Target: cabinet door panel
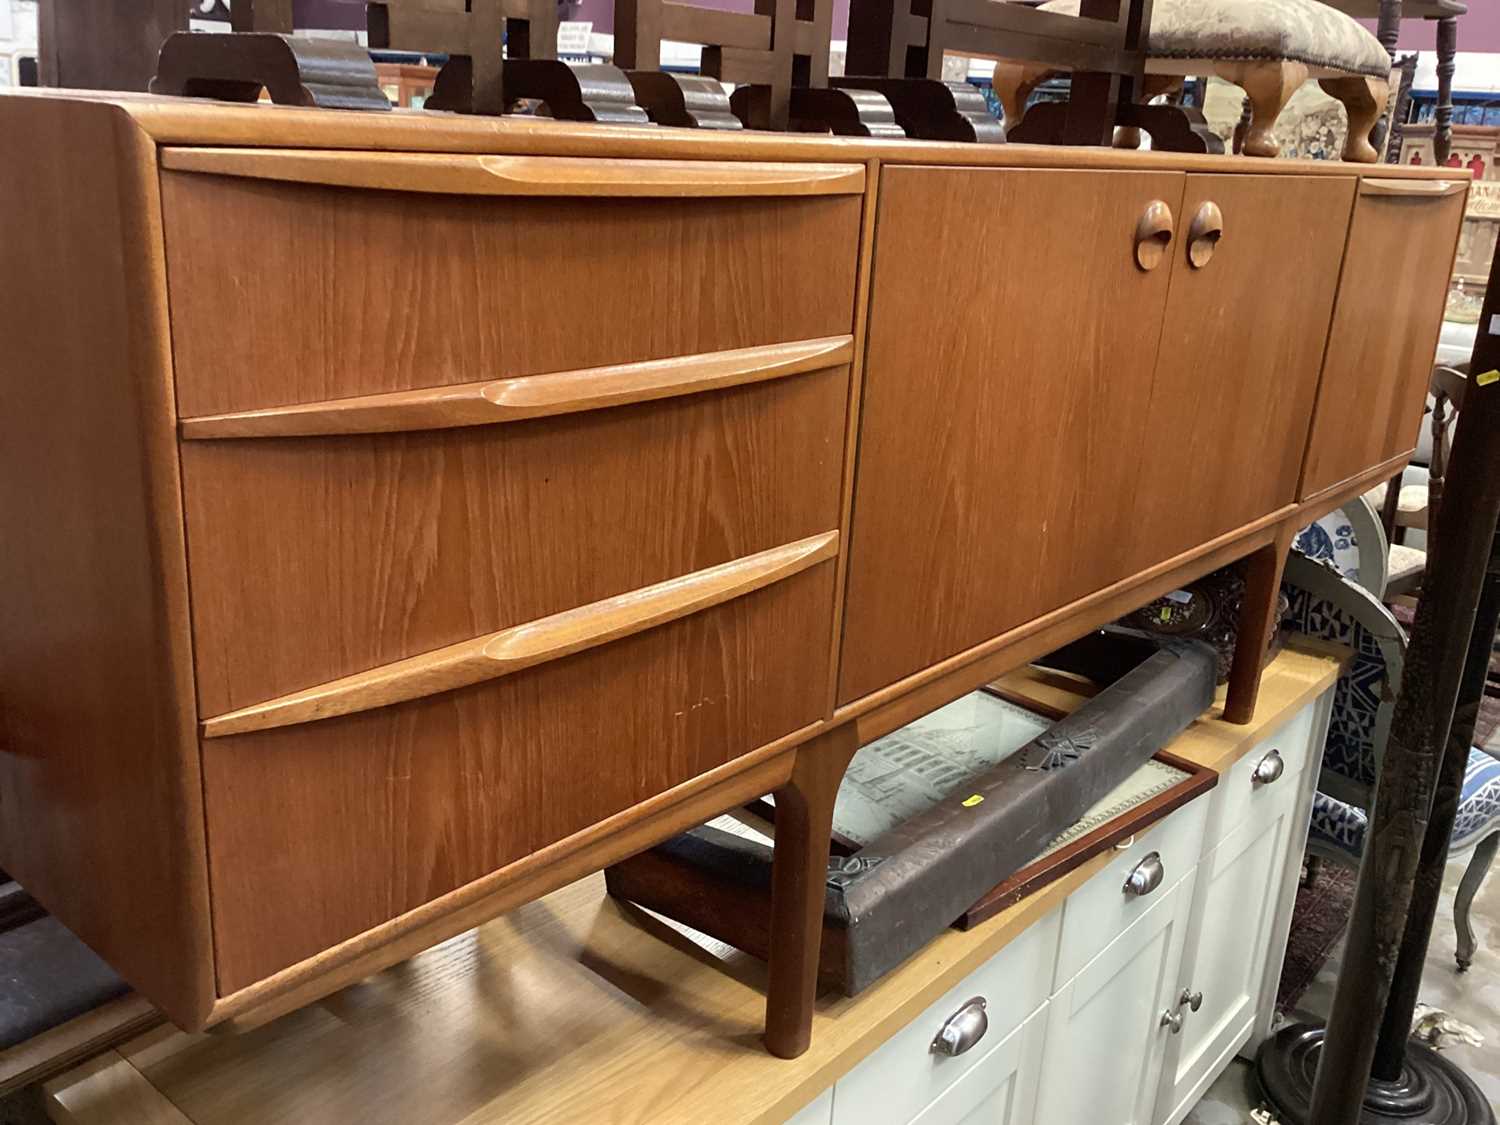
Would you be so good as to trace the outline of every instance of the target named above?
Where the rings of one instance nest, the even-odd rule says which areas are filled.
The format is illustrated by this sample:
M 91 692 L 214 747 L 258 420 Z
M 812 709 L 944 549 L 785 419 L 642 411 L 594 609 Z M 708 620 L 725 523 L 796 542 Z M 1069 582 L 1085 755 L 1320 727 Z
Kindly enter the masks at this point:
M 1039 1011 L 1013 1032 L 977 1066 L 924 1110 L 910 1125 L 1032 1125 L 1041 1055 L 1045 1033 L 1045 1011 Z M 874 1121 L 883 1119 L 875 1115 L 864 1120 Z
M 845 703 L 1126 576 L 1131 561 L 1118 545 L 1156 532 L 1139 526 L 1132 513 L 1148 419 L 1149 393 L 1171 268 L 1141 270 L 1133 255 L 1136 226 L 1152 200 L 1179 211 L 1184 177 L 1180 173 L 910 168 L 882 172 L 840 687 Z
M 1285 788 L 1276 801 L 1228 836 L 1198 867 L 1198 891 L 1181 974 L 1182 990 L 1202 993 L 1202 1005 L 1196 1013 L 1182 1006 L 1183 1032 L 1168 1041 L 1167 1070 L 1162 1086 L 1158 1119 L 1165 1125 L 1178 1123 L 1252 1032 L 1268 959 L 1267 947 L 1286 858 L 1287 824 L 1297 803 L 1295 789 Z
M 1147 1125 L 1152 1119 L 1168 1030 L 1161 1026 L 1161 1017 L 1177 984 L 1194 878 L 1191 874 L 1169 890 L 1150 912 L 1133 924 L 1049 1000 L 1047 1031 L 1040 1076 L 1036 1125 L 1078 1125 L 1082 1122 L 1107 1121 L 1112 1125 Z
M 1390 181 L 1364 180 L 1355 206 L 1300 492 L 1307 498 L 1413 449 L 1434 356 L 1466 194 L 1461 189 L 1445 196 L 1414 185 L 1392 195 L 1379 185 Z
M 1354 178 L 1191 174 L 1187 177 L 1162 337 L 1151 395 L 1150 439 L 1140 484 L 1142 505 L 1158 505 L 1145 517 L 1154 534 L 1133 539 L 1137 568 L 1146 567 L 1255 520 L 1295 500 L 1337 282 L 1354 187 Z M 1190 227 L 1200 209 L 1216 206 L 1222 215 L 1223 234 L 1201 268 L 1189 261 Z

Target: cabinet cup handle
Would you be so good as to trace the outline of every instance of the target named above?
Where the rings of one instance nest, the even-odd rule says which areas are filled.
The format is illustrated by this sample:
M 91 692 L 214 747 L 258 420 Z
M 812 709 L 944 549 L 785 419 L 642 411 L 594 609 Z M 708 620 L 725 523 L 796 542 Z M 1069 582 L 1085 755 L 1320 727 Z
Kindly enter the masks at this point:
M 1271 784 L 1282 776 L 1285 768 L 1284 761 L 1278 750 L 1272 748 L 1257 764 L 1252 774 L 1252 787 Z
M 1174 233 L 1174 220 L 1170 207 L 1163 200 L 1152 200 L 1146 207 L 1137 224 L 1135 235 L 1135 258 L 1140 269 L 1150 272 L 1165 258 Z
M 1126 894 L 1141 897 L 1149 894 L 1160 886 L 1164 877 L 1164 865 L 1158 852 L 1152 852 L 1143 858 L 1130 873 L 1125 882 L 1123 889 Z
M 957 1057 L 972 1049 L 984 1036 L 988 1029 L 987 1002 L 983 997 L 974 997 L 964 1003 L 943 1025 L 929 1047 L 933 1053 L 947 1057 Z
M 1189 263 L 1194 269 L 1200 269 L 1208 264 L 1223 233 L 1223 218 L 1221 210 L 1217 204 L 1211 201 L 1206 201 L 1200 205 L 1189 226 L 1187 251 Z

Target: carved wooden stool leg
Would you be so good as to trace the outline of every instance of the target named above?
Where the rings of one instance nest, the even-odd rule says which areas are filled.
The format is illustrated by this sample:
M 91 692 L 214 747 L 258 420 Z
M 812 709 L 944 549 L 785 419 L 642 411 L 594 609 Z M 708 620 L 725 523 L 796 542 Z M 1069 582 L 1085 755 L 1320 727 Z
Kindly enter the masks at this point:
M 1026 102 L 1037 86 L 1060 72 L 1054 69 L 1005 60 L 997 60 L 992 79 L 992 87 L 1004 111 L 1004 126 L 1008 130 L 1018 125 L 1024 115 Z
M 1349 76 L 1319 80 L 1322 89 L 1345 106 L 1348 120 L 1348 128 L 1343 154 L 1343 160 L 1365 163 L 1375 163 L 1379 156 L 1369 137 L 1386 105 L 1390 85 L 1386 80 L 1363 76 Z
M 1264 656 L 1277 609 L 1281 579 L 1287 553 L 1290 548 L 1290 535 L 1283 533 L 1274 541 L 1256 551 L 1247 560 L 1246 588 L 1239 621 L 1223 716 L 1225 721 L 1238 724 L 1250 723 L 1255 710 Z
M 1461 880 L 1454 902 L 1454 915 L 1457 940 L 1456 959 L 1458 970 L 1462 972 L 1467 971 L 1472 964 L 1477 944 L 1470 918 L 1472 903 L 1500 848 L 1500 830 L 1485 839 L 1477 846 Z
M 1214 69 L 1218 76 L 1241 87 L 1251 100 L 1251 122 L 1242 150 L 1250 156 L 1275 157 L 1280 149 L 1274 137 L 1274 128 L 1277 118 L 1287 102 L 1309 76 L 1306 64 L 1290 61 L 1222 62 Z
M 826 879 L 834 803 L 845 770 L 858 747 L 853 724 L 847 724 L 796 749 L 791 780 L 775 793 L 775 827 L 765 1043 L 771 1054 L 793 1059 L 806 1051 L 810 1041 L 826 890 Z

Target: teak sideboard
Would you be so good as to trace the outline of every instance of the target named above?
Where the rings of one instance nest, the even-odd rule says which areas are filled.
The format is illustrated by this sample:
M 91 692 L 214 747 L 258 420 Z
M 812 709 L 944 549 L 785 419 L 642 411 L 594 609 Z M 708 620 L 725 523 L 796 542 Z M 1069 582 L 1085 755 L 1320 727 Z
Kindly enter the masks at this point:
M 249 107 L 154 98 L 46 93 L 0 97 L 0 230 L 5 248 L 0 430 L 0 864 L 182 1027 L 264 1021 L 767 791 L 779 808 L 766 1043 L 777 1055 L 808 1044 L 832 795 L 857 746 L 1209 570 L 1244 557 L 1249 585 L 1225 717 L 1250 718 L 1283 555 L 1296 529 L 1401 468 L 1414 444 L 1468 183 L 1462 172 L 1022 146 L 972 146 Z

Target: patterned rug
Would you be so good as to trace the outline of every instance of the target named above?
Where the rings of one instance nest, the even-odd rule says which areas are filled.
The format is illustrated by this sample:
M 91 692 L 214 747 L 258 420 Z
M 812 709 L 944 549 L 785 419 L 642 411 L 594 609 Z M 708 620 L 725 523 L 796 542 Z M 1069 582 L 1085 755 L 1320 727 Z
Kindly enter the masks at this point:
M 1315 979 L 1343 934 L 1353 901 L 1358 872 L 1354 868 L 1324 859 L 1311 887 L 1299 886 L 1295 901 L 1293 918 L 1277 996 L 1276 1009 L 1281 1015 L 1293 1011 L 1303 994 Z

